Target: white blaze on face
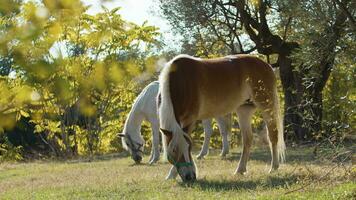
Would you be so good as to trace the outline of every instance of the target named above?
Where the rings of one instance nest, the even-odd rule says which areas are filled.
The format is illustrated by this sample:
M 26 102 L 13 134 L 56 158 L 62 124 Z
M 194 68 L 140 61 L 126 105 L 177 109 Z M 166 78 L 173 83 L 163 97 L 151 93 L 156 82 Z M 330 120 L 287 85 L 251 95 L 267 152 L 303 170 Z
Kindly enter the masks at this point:
M 181 152 L 183 155 L 186 162 L 191 162 L 189 154 L 189 144 L 184 137 L 185 136 L 181 136 L 180 139 L 180 148 L 182 152 Z

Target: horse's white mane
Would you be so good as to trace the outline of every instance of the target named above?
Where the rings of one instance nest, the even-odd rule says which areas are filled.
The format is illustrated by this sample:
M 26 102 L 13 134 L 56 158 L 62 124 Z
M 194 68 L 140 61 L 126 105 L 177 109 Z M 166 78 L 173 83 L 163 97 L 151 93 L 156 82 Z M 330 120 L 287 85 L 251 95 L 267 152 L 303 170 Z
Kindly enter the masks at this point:
M 159 89 L 161 96 L 161 104 L 159 110 L 159 114 L 160 126 L 161 128 L 172 132 L 172 139 L 170 144 L 167 148 L 167 144 L 163 145 L 165 153 L 173 149 L 176 145 L 183 146 L 187 144 L 183 136 L 185 133 L 180 126 L 176 120 L 174 112 L 170 93 L 169 80 L 169 74 L 172 69 L 172 64 L 176 59 L 183 58 L 188 58 L 197 59 L 197 58 L 187 55 L 182 54 L 177 56 L 167 63 L 167 64 L 163 69 L 159 77 L 160 88 Z M 187 158 L 189 158 L 189 155 L 183 155 Z
M 176 60 L 180 58 L 188 58 L 196 60 L 201 60 L 201 58 L 199 58 L 186 54 L 181 54 L 176 56 L 166 64 L 170 64 Z

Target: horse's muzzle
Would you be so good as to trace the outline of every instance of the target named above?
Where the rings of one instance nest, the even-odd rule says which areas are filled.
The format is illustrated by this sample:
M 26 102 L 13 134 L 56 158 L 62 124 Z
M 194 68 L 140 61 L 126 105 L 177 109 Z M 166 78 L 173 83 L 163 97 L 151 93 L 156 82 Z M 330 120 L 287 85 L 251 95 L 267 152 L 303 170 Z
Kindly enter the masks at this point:
M 183 181 L 186 182 L 195 181 L 196 180 L 196 176 L 195 172 L 191 172 L 193 173 L 188 173 L 183 177 L 182 178 Z
M 136 164 L 137 164 L 141 163 L 142 159 L 143 158 L 139 155 L 133 155 L 132 157 Z

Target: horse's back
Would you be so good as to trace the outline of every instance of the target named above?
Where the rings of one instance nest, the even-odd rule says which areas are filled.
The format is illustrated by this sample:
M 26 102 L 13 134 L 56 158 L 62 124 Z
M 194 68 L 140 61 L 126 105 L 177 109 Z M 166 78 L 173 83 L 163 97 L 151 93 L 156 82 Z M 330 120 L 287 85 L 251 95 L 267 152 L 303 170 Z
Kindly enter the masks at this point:
M 275 86 L 275 78 L 272 68 L 268 64 L 256 57 L 248 55 L 237 55 L 211 59 L 198 59 L 191 57 L 181 56 L 176 58 L 171 62 L 169 80 L 170 78 L 170 91 L 176 117 L 178 121 L 184 119 L 188 121 L 193 117 L 200 119 L 214 117 L 226 114 L 235 109 L 249 99 L 253 99 L 256 95 L 255 90 L 260 88 L 262 83 L 268 87 Z
M 152 82 L 143 89 L 137 98 L 135 102 L 136 105 L 137 103 L 137 108 L 135 109 L 139 109 L 146 117 L 154 115 L 157 115 L 157 111 L 156 98 L 158 93 L 159 87 L 159 82 L 157 81 L 153 81 L 155 82 Z

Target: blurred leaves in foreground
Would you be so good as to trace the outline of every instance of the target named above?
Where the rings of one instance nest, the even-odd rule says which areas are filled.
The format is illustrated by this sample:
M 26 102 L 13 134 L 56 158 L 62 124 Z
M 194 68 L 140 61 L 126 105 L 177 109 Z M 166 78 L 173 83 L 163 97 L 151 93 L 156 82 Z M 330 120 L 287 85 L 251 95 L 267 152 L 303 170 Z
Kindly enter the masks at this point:
M 111 10 L 103 8 L 103 12 L 91 16 L 86 13 L 87 8 L 79 0 L 59 0 L 29 1 L 3 0 L 0 5 L 0 143 L 0 159 L 16 158 L 21 159 L 21 150 L 11 144 L 7 137 L 12 132 L 17 132 L 19 120 L 25 120 L 27 134 L 35 134 L 42 139 L 43 151 L 47 150 L 56 156 L 70 156 L 80 154 L 92 154 L 109 152 L 121 148 L 117 140 L 116 135 L 120 130 L 130 106 L 137 93 L 137 84 L 149 81 L 155 77 L 157 56 L 152 53 L 152 48 L 159 48 L 157 28 L 146 24 L 138 25 L 123 20 L 119 13 L 120 9 L 116 8 Z

